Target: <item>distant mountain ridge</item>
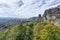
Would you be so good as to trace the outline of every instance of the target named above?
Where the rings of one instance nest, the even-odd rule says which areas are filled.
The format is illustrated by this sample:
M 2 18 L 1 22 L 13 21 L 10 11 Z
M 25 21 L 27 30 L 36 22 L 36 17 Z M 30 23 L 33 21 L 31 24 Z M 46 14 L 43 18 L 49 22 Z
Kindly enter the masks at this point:
M 37 17 L 25 18 L 6 18 L 0 17 L 0 29 L 8 28 L 9 26 L 13 26 L 19 24 L 29 22 L 38 20 L 37 19 Z

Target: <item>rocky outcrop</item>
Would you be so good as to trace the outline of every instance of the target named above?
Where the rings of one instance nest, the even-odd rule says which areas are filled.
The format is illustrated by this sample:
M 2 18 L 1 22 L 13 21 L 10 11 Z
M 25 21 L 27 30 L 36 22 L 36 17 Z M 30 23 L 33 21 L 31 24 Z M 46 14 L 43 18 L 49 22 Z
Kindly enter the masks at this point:
M 55 24 L 60 25 L 60 5 L 58 6 L 57 7 L 45 10 L 43 17 L 44 21 L 55 23 Z

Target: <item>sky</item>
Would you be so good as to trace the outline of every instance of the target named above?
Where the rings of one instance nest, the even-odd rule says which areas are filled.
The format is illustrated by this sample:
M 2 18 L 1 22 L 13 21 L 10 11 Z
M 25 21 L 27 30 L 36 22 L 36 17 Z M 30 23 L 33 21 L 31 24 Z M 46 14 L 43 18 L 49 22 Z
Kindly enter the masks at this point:
M 28 18 L 38 16 L 39 14 L 43 15 L 45 10 L 51 8 L 51 7 L 55 7 L 60 4 L 60 0 L 0 0 L 0 17 L 7 17 L 20 18 Z

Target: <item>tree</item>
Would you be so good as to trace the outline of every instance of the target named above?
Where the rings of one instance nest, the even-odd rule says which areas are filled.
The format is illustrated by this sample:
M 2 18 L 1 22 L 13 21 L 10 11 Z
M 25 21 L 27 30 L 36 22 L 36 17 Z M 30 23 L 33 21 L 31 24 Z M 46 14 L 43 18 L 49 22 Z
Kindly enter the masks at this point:
M 60 27 L 54 25 L 54 24 L 49 23 L 45 26 L 44 27 L 41 31 L 40 34 L 40 40 L 60 40 Z
M 33 32 L 34 36 L 33 40 L 40 40 L 40 32 L 44 27 L 44 26 L 48 24 L 45 22 L 43 23 L 36 23 L 38 24 L 34 25 L 34 29 Z

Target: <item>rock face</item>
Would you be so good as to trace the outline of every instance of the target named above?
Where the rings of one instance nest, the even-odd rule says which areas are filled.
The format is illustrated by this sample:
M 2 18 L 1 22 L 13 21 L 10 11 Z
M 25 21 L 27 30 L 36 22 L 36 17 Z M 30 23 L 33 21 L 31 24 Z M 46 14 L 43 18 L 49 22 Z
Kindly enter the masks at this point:
M 44 21 L 55 23 L 56 25 L 60 25 L 60 5 L 54 8 L 48 9 L 44 12 L 44 13 L 43 17 Z
M 42 14 L 39 14 L 37 20 L 37 22 L 39 22 L 43 23 L 44 21 L 43 16 L 40 15 Z

